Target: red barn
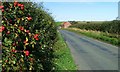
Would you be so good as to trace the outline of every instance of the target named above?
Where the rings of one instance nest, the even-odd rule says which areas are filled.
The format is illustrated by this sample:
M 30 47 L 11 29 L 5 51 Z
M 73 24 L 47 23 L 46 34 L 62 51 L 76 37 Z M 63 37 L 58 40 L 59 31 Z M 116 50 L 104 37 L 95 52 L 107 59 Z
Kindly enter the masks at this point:
M 67 22 L 63 22 L 62 26 L 63 28 L 67 28 L 72 25 L 70 24 L 72 23 Z

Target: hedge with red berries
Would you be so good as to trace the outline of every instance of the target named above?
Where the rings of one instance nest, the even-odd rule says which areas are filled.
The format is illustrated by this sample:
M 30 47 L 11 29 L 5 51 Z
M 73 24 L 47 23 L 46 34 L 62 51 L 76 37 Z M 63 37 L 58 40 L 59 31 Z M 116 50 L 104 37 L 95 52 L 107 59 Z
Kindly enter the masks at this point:
M 42 7 L 43 6 L 38 7 L 35 3 L 27 2 L 21 3 L 23 2 L 4 2 L 0 8 L 2 11 L 2 27 L 0 28 L 2 32 L 2 67 L 3 71 L 8 70 L 22 70 L 20 71 L 27 70 L 39 70 L 37 71 L 44 70 L 50 71 L 53 69 L 53 65 L 52 61 L 53 57 L 53 47 L 54 43 L 56 40 L 56 28 L 55 23 L 53 19 Z

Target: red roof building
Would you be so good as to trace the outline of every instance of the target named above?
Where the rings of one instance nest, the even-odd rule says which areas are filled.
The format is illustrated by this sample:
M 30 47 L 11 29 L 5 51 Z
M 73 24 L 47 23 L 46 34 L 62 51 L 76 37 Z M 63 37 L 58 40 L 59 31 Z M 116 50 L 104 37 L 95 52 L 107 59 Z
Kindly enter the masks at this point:
M 72 23 L 67 22 L 63 22 L 62 26 L 63 28 L 67 28 L 72 25 L 70 24 Z

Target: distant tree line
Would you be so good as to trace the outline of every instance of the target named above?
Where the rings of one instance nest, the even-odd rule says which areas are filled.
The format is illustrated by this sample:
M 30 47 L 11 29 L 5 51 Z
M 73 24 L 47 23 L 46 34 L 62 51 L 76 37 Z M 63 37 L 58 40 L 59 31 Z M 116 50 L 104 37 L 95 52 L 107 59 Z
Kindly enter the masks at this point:
M 100 22 L 102 23 L 98 22 L 90 22 L 82 23 L 75 21 L 68 21 L 73 25 L 70 27 L 76 27 L 82 29 L 91 30 L 95 30 L 105 32 L 116 34 L 120 34 L 120 27 L 119 29 L 120 25 L 120 20 L 112 20 L 114 21 L 110 21 Z

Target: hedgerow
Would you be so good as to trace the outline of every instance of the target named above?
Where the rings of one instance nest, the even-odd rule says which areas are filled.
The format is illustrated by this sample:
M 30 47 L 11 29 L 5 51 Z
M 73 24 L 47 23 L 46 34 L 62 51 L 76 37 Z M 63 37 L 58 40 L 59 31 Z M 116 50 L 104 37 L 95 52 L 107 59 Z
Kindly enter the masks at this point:
M 74 24 L 70 27 L 76 27 L 82 29 L 91 30 L 95 30 L 105 32 L 116 34 L 120 34 L 120 30 L 119 25 L 120 27 L 120 21 L 119 20 L 115 20 L 113 21 L 106 21 L 101 23 L 89 22 L 82 24 L 83 23 L 79 23 L 75 22 L 77 23 L 73 22 L 71 23 Z
M 53 19 L 41 6 L 39 8 L 35 3 L 29 2 L 3 2 L 0 8 L 2 11 L 2 25 L 1 29 L 2 35 L 2 69 L 3 71 L 10 70 L 18 70 L 22 71 L 27 70 L 39 70 L 37 71 L 43 70 L 50 71 L 53 69 L 53 65 L 52 60 L 54 56 L 53 53 L 53 47 L 54 43 L 56 40 L 56 28 L 55 23 Z

